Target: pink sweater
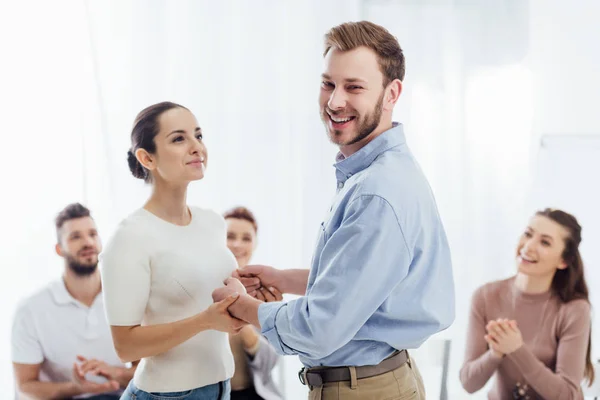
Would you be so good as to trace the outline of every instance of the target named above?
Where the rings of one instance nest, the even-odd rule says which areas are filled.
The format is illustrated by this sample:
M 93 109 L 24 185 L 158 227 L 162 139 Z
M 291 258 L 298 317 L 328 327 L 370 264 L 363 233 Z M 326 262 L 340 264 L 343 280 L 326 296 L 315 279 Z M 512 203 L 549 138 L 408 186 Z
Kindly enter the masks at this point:
M 495 383 L 487 398 L 493 400 L 512 399 L 512 391 L 517 382 L 527 383 L 530 389 L 529 393 L 530 399 L 561 400 L 583 399 L 580 383 L 584 375 L 586 354 L 590 330 L 590 304 L 584 300 L 575 300 L 568 303 L 563 303 L 549 292 L 538 294 L 526 294 L 514 287 L 514 278 L 489 283 L 479 288 L 473 295 L 470 317 L 465 360 L 460 372 L 460 377 L 463 387 L 470 393 L 480 390 L 495 373 Z M 493 355 L 484 338 L 487 322 L 499 318 L 516 319 L 525 344 L 519 349 L 503 358 L 498 358 Z

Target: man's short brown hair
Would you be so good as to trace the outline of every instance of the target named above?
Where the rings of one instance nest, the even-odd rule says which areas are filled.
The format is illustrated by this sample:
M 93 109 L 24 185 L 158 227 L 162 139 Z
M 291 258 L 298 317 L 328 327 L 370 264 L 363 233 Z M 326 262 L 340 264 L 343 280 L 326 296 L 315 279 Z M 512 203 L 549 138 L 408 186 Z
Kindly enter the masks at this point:
M 90 210 L 81 204 L 79 203 L 73 203 L 68 205 L 62 210 L 58 214 L 55 219 L 55 223 L 57 238 L 57 240 L 60 244 L 60 233 L 61 229 L 65 222 L 70 220 L 75 219 L 86 217 L 91 217 Z
M 395 79 L 403 81 L 405 73 L 405 60 L 403 52 L 396 38 L 387 29 L 368 21 L 362 21 L 358 22 L 350 22 L 344 23 L 333 28 L 325 35 L 325 47 L 324 56 L 329 52 L 331 48 L 336 48 L 341 51 L 349 51 L 361 46 L 369 48 L 377 54 L 379 66 L 384 76 L 384 88 Z

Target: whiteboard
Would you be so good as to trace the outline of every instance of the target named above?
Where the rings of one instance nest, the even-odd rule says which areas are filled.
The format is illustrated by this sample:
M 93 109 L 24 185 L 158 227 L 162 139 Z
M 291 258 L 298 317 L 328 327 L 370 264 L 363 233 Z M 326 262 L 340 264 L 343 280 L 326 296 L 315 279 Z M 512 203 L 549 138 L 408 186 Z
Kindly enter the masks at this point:
M 534 176 L 530 199 L 532 211 L 548 207 L 559 208 L 574 215 L 582 227 L 582 241 L 580 249 L 584 264 L 586 277 L 593 309 L 592 360 L 600 358 L 600 165 L 600 135 L 549 135 L 542 137 L 535 161 Z

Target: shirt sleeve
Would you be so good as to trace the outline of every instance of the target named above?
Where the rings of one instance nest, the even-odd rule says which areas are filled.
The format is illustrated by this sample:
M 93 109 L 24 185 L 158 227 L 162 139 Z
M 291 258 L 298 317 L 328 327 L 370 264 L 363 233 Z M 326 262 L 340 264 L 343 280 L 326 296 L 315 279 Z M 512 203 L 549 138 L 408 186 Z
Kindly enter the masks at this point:
M 463 387 L 468 393 L 473 393 L 483 388 L 502 362 L 502 358 L 494 356 L 487 343 L 484 338 L 486 334 L 485 299 L 483 286 L 473 294 L 467 334 L 467 343 L 465 355 L 465 360 L 460 371 L 460 380 Z
M 591 320 L 590 313 L 590 304 L 583 300 L 578 300 L 566 305 L 564 312 L 564 325 L 560 329 L 555 371 L 551 370 L 542 362 L 524 345 L 508 356 L 517 366 L 529 385 L 542 397 L 549 400 L 568 400 L 581 398 L 581 392 L 580 383 L 584 377 L 586 354 L 589 340 Z
M 107 319 L 109 325 L 118 326 L 127 326 L 140 325 L 143 319 L 149 296 L 151 283 L 150 258 L 147 249 L 148 244 L 142 234 L 130 228 L 118 230 L 109 242 L 101 255 L 101 266 L 102 288 Z
M 31 312 L 27 307 L 21 305 L 17 310 L 13 321 L 11 343 L 12 360 L 14 363 L 27 364 L 41 364 L 44 359 L 44 355 L 35 327 Z
M 299 354 L 312 359 L 325 358 L 349 342 L 382 305 L 394 290 L 400 286 L 408 273 L 411 257 L 405 238 L 394 211 L 386 199 L 373 195 L 361 195 L 348 204 L 341 226 L 327 239 L 320 255 L 319 270 L 314 282 L 305 296 L 286 303 L 264 303 L 259 308 L 259 318 L 263 333 L 279 354 Z
M 254 374 L 257 374 L 262 377 L 266 377 L 270 375 L 271 371 L 276 365 L 279 359 L 279 357 L 273 348 L 263 336 L 261 335 L 257 344 L 258 348 L 252 357 L 248 356 L 248 363 Z

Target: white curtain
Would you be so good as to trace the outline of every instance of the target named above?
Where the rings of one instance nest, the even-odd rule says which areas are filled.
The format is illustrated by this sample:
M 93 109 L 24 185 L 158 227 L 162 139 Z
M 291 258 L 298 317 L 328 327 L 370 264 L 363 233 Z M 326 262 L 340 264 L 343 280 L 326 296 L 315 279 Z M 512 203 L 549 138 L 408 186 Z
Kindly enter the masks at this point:
M 529 177 L 531 100 L 530 75 L 527 66 L 527 1 L 472 2 L 462 1 L 256 1 L 62 0 L 57 2 L 31 1 L 0 3 L 0 41 L 7 57 L 15 62 L 0 64 L 0 81 L 4 146 L 0 146 L 0 168 L 2 174 L 0 263 L 12 278 L 0 280 L 0 290 L 3 312 L 0 322 L 0 387 L 12 388 L 9 346 L 11 316 L 17 301 L 61 273 L 61 261 L 54 253 L 53 215 L 69 202 L 83 201 L 92 209 L 105 241 L 120 219 L 142 204 L 149 190 L 129 173 L 126 160 L 131 125 L 136 113 L 147 105 L 164 100 L 176 101 L 193 110 L 205 132 L 209 155 L 208 178 L 191 186 L 189 202 L 221 211 L 240 203 L 256 211 L 260 227 L 258 248 L 254 261 L 286 268 L 308 267 L 318 226 L 334 192 L 334 146 L 328 143 L 318 116 L 317 98 L 322 61 L 322 36 L 332 26 L 348 20 L 369 19 L 387 26 L 398 38 L 408 59 L 405 86 L 395 119 L 405 123 L 409 144 L 417 155 L 433 187 L 452 246 L 457 297 L 457 322 L 440 337 L 452 339 L 451 371 L 449 377 L 450 399 L 467 397 L 457 382 L 470 295 L 479 284 L 513 273 L 513 245 L 529 211 L 522 209 Z M 288 399 L 306 398 L 296 377 L 297 359 L 288 357 L 281 372 Z M 435 371 L 435 352 L 424 351 L 420 366 Z M 425 377 L 432 399 L 440 387 L 436 377 Z
M 7 399 L 13 387 L 12 368 L 10 353 L 10 331 L 14 309 L 20 300 L 61 273 L 61 262 L 54 252 L 56 240 L 53 217 L 67 203 L 86 200 L 86 187 L 93 187 L 86 170 L 88 149 L 91 144 L 86 139 L 90 134 L 89 105 L 88 98 L 92 84 L 86 22 L 81 3 L 77 1 L 37 2 L 14 2 L 0 2 L 0 46 L 3 61 L 0 65 L 0 123 L 3 141 L 0 150 L 1 191 L 0 196 L 0 264 L 2 271 L 0 282 L 0 386 Z

